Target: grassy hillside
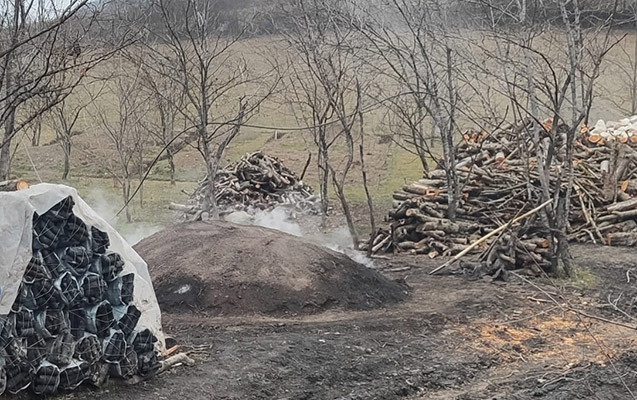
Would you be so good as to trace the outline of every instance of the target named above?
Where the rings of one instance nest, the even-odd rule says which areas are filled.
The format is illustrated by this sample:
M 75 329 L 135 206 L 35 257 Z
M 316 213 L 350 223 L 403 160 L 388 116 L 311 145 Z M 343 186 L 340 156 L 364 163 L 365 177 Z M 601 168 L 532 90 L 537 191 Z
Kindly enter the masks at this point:
M 28 137 L 16 143 L 14 162 L 14 174 L 25 178 L 32 182 L 43 181 L 69 184 L 77 188 L 90 202 L 103 210 L 120 229 L 129 230 L 122 218 L 113 217 L 122 205 L 121 190 L 111 177 L 109 170 L 118 167 L 112 161 L 115 156 L 113 145 L 106 137 L 89 109 L 81 116 L 77 130 L 83 133 L 73 138 L 71 179 L 61 182 L 63 155 L 60 145 L 47 145 L 55 136 L 50 126 L 45 124 L 43 128 L 42 146 L 31 148 Z M 366 160 L 372 193 L 379 218 L 391 206 L 391 193 L 405 182 L 422 176 L 417 158 L 394 144 L 381 139 L 386 129 L 383 123 L 383 110 L 375 109 L 366 116 L 367 148 Z M 136 225 L 145 224 L 151 227 L 172 222 L 175 217 L 167 208 L 169 202 L 184 202 L 188 197 L 183 193 L 190 191 L 205 174 L 201 157 L 195 148 L 187 148 L 176 157 L 178 183 L 170 186 L 167 162 L 161 162 L 154 169 L 143 190 L 143 207 L 138 200 L 133 202 L 132 214 Z M 631 68 L 626 55 L 631 54 L 637 35 L 632 34 L 610 53 L 598 84 L 596 101 L 592 111 L 593 120 L 598 118 L 611 119 L 621 118 L 630 112 L 630 89 L 628 84 Z M 314 151 L 309 133 L 302 131 L 288 132 L 275 141 L 273 129 L 245 128 L 226 154 L 225 162 L 230 162 L 251 151 L 260 150 L 279 157 L 295 171 L 301 171 L 310 152 Z M 255 125 L 274 127 L 293 127 L 303 123 L 296 119 L 286 104 L 286 92 L 281 92 L 274 96 L 260 108 L 259 112 L 250 122 Z M 237 54 L 244 57 L 253 66 L 261 62 L 264 53 L 276 58 L 281 47 L 279 38 L 263 38 L 244 40 L 237 48 Z M 358 212 L 358 222 L 363 229 L 367 226 L 364 204 L 365 200 L 359 166 L 355 165 L 349 176 L 347 193 Z M 306 176 L 306 182 L 317 188 L 318 173 L 313 164 Z M 105 96 L 99 99 L 99 107 L 116 109 L 115 99 Z M 87 92 L 94 89 L 89 87 L 77 92 L 71 101 L 84 101 Z M 149 146 L 145 151 L 150 159 L 160 148 L 156 146 Z M 100 67 L 106 71 L 113 66 L 105 65 Z M 338 148 L 333 159 L 339 160 Z M 235 104 L 230 98 L 226 104 Z

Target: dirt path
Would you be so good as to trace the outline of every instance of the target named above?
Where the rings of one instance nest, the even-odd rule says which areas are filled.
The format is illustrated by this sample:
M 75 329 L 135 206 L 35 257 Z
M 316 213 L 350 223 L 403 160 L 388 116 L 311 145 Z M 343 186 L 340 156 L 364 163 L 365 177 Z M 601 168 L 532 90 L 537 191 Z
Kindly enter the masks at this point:
M 626 387 L 637 393 L 637 353 L 631 353 L 637 338 L 634 331 L 561 310 L 540 291 L 524 282 L 491 283 L 484 280 L 470 281 L 457 276 L 427 276 L 431 267 L 418 260 L 410 259 L 411 264 L 418 261 L 421 266 L 391 276 L 405 278 L 413 288 L 412 300 L 380 310 L 355 312 L 333 311 L 309 316 L 280 319 L 256 316 L 227 318 L 198 315 L 164 315 L 165 329 L 179 340 L 197 362 L 193 368 L 180 367 L 141 385 L 120 387 L 111 386 L 99 392 L 100 399 L 292 399 L 590 399 L 632 399 Z M 634 299 L 637 293 L 633 281 L 627 282 L 626 273 L 637 266 L 632 255 L 619 254 L 616 250 L 577 249 L 576 261 L 588 265 L 587 287 L 568 286 L 560 288 L 533 280 L 559 302 L 584 312 L 620 321 L 620 315 L 602 305 L 609 294 Z M 70 398 L 84 398 L 88 393 L 80 392 Z

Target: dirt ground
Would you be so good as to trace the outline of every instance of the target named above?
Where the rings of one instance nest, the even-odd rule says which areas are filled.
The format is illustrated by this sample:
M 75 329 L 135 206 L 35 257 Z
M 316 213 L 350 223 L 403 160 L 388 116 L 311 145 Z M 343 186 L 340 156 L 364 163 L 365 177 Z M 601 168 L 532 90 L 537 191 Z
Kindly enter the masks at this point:
M 458 275 L 429 276 L 427 272 L 440 263 L 407 257 L 381 266 L 390 278 L 404 278 L 413 289 L 412 299 L 379 310 L 363 311 L 329 311 L 319 314 L 281 318 L 254 316 L 221 318 L 203 314 L 164 314 L 164 327 L 196 361 L 195 367 L 178 367 L 147 382 L 134 386 L 109 386 L 96 393 L 101 400 L 129 398 L 142 399 L 401 399 L 632 399 L 637 392 L 637 336 L 630 318 L 613 309 L 612 302 L 629 312 L 637 296 L 637 261 L 634 250 L 576 246 L 573 251 L 581 273 L 576 281 L 556 281 L 511 277 L 509 282 L 491 282 L 487 279 L 472 280 Z M 69 398 L 85 398 L 90 392 L 80 391 Z

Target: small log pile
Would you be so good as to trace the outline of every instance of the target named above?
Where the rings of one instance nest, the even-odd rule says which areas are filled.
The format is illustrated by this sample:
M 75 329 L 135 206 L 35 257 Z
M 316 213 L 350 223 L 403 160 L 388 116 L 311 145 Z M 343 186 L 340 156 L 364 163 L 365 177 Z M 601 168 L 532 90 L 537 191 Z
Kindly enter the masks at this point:
M 215 180 L 215 193 L 217 202 L 222 214 L 236 211 L 267 210 L 279 206 L 289 207 L 295 212 L 303 214 L 318 214 L 320 210 L 320 202 L 318 196 L 312 194 L 312 189 L 303 183 L 298 176 L 277 159 L 259 152 L 255 152 L 247 155 L 236 162 L 229 165 L 217 173 Z M 169 208 L 194 216 L 192 219 L 201 219 L 204 199 L 207 188 L 207 177 L 200 184 L 186 205 L 172 203 Z
M 516 126 L 508 126 L 492 133 L 468 131 L 464 135 L 464 140 L 456 147 L 456 171 L 460 179 L 461 193 L 455 222 L 447 219 L 449 190 L 444 169 L 440 165 L 422 178 L 393 193 L 393 208 L 388 215 L 389 228 L 379 230 L 363 248 L 375 253 L 408 252 L 414 254 L 427 254 L 431 257 L 456 255 L 480 238 L 539 204 L 540 177 L 537 171 L 537 159 L 533 142 L 528 134 L 533 125 L 529 120 Z M 575 138 L 574 189 L 570 196 L 569 239 L 573 241 L 597 243 L 616 246 L 637 246 L 637 139 L 630 130 L 625 130 L 627 140 L 612 140 L 604 133 L 605 140 L 597 140 L 599 127 L 589 131 L 584 125 Z M 549 236 L 535 215 L 515 229 L 497 236 L 475 248 L 474 252 L 483 252 L 483 257 L 497 258 L 499 263 L 510 269 L 531 265 L 543 268 L 551 265 Z M 541 142 L 547 149 L 549 144 L 556 146 L 556 154 L 550 168 L 550 183 L 552 187 L 560 186 L 566 192 L 567 179 L 564 174 L 566 127 L 558 127 L 556 137 L 551 141 L 552 120 L 547 120 L 541 133 Z
M 599 120 L 590 132 L 588 136 L 588 142 L 599 145 L 603 145 L 607 142 L 633 143 L 637 143 L 637 116 L 631 116 L 633 117 L 623 119 L 619 121 L 607 121 Z
M 0 317 L 0 392 L 17 393 L 29 388 L 36 394 L 53 394 L 60 390 L 71 390 L 86 382 L 99 385 L 109 376 L 128 379 L 134 375 L 148 376 L 158 370 L 160 365 L 154 345 L 157 339 L 150 331 L 136 328 L 142 313 L 133 304 L 134 274 L 123 274 L 124 262 L 119 254 L 109 251 L 110 240 L 108 234 L 89 225 L 73 214 L 74 200 L 68 197 L 43 214 L 33 216 L 33 254 L 24 274 L 18 295 L 9 314 Z

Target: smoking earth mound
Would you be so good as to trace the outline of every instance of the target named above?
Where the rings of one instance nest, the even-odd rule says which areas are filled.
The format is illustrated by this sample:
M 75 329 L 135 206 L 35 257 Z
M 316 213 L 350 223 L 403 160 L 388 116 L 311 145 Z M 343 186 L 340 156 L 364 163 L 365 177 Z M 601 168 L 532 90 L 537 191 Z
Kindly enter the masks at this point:
M 259 227 L 237 225 L 225 222 L 197 222 L 179 225 L 154 235 L 140 242 L 135 248 L 148 263 L 160 305 L 164 311 L 201 310 L 224 315 L 306 313 L 317 312 L 332 308 L 362 310 L 376 308 L 407 299 L 408 293 L 406 284 L 390 280 L 344 255 L 307 242 L 299 238 L 277 231 Z

